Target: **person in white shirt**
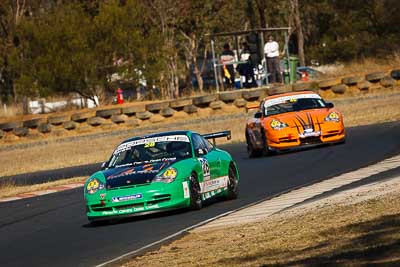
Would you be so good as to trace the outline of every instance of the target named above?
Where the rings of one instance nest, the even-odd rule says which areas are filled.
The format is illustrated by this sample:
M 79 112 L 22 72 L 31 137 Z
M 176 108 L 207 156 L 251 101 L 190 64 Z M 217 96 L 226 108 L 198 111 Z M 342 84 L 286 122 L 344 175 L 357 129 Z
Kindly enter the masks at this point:
M 279 50 L 279 44 L 275 41 L 273 40 L 273 36 L 269 34 L 268 38 L 268 42 L 267 42 L 264 47 L 264 51 L 267 63 L 268 72 L 270 73 L 270 83 L 277 83 L 275 82 L 281 83 L 282 81 L 280 69 Z

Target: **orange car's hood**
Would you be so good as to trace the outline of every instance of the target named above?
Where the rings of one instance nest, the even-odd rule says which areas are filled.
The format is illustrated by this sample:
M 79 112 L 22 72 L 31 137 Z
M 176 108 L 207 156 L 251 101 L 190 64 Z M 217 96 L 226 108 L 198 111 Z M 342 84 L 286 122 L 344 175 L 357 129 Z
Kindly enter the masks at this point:
M 321 108 L 319 109 L 315 109 L 305 110 L 294 112 L 290 112 L 276 115 L 269 117 L 267 117 L 265 122 L 267 127 L 274 118 L 275 119 L 281 122 L 286 123 L 290 127 L 311 128 L 311 127 L 317 130 L 319 128 L 318 124 L 324 123 L 324 118 L 333 111 L 337 112 L 341 116 L 339 112 L 331 107 L 331 109 L 325 108 Z

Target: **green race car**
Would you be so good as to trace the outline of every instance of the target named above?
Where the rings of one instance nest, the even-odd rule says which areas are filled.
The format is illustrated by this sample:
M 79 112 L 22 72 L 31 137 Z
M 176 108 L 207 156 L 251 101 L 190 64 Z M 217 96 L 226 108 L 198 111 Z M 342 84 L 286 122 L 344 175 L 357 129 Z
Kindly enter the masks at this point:
M 121 143 L 116 149 L 109 160 L 102 165 L 102 170 L 95 173 L 87 180 L 84 186 L 84 194 L 88 218 L 91 222 L 108 219 L 164 211 L 181 208 L 201 209 L 204 200 L 218 196 L 223 196 L 228 199 L 233 199 L 237 197 L 239 176 L 237 165 L 229 153 L 216 147 L 207 140 L 216 138 L 223 137 L 230 138 L 230 131 L 221 132 L 202 135 L 189 131 L 175 131 L 153 134 L 129 139 Z

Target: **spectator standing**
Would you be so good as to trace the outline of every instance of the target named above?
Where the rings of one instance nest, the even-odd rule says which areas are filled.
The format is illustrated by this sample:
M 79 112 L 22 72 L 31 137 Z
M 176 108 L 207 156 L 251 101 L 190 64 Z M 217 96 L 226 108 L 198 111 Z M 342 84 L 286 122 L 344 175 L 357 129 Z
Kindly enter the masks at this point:
M 246 62 L 239 65 L 238 65 L 240 74 L 245 77 L 245 81 L 243 85 L 246 88 L 256 87 L 257 85 L 255 80 L 254 71 L 254 65 L 251 59 L 251 52 L 249 48 L 249 46 L 247 42 L 243 42 L 243 48 L 240 54 L 240 60 Z
M 272 35 L 269 35 L 268 40 L 264 47 L 264 51 L 267 63 L 268 72 L 270 73 L 270 83 L 282 83 L 282 81 L 280 69 L 279 50 L 279 46 L 278 42 L 274 41 Z
M 228 86 L 229 87 L 233 87 L 235 83 L 235 77 L 234 68 L 233 64 L 235 60 L 235 56 L 228 43 L 225 43 L 223 47 L 224 49 L 221 55 L 221 62 L 223 65 L 223 71 L 225 80 Z

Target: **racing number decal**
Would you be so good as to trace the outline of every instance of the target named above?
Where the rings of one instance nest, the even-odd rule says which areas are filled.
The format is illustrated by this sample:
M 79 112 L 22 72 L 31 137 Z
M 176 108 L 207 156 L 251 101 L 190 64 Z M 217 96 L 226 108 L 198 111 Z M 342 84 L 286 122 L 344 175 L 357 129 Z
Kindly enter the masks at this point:
M 155 142 L 147 142 L 149 143 L 145 143 L 144 148 L 148 148 L 153 147 L 155 146 Z
M 209 180 L 210 178 L 210 169 L 209 164 L 207 160 L 208 159 L 202 158 L 197 159 L 200 161 L 202 168 L 204 179 L 205 180 Z

